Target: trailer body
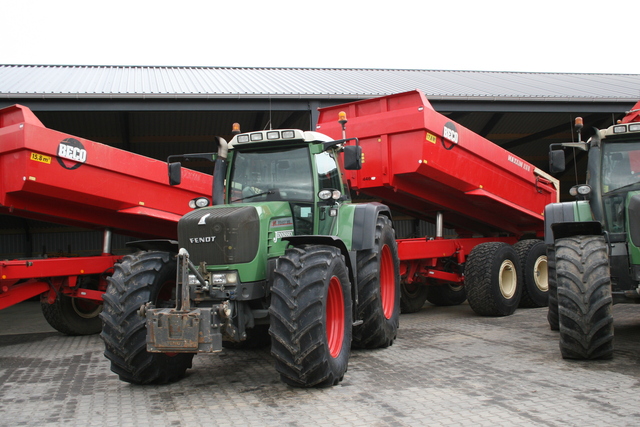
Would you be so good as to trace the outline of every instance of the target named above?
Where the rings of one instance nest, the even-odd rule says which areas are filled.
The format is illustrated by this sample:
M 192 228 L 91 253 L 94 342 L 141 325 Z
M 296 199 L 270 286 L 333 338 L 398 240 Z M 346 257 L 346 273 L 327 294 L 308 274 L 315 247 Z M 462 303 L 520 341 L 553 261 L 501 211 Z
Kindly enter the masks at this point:
M 0 309 L 42 294 L 45 316 L 49 321 L 53 315 L 56 329 L 69 333 L 98 333 L 100 321 L 97 317 L 106 285 L 105 279 L 121 256 L 111 254 L 110 240 L 113 232 L 144 239 L 177 239 L 177 221 L 190 210 L 189 200 L 211 194 L 212 176 L 186 169 L 181 186 L 168 186 L 166 163 L 99 143 L 46 128 L 27 107 L 16 105 L 0 110 L 0 213 L 48 222 L 104 231 L 104 243 L 102 248 L 96 248 L 96 256 L 9 260 L 0 261 Z M 94 326 L 88 329 L 82 326 L 83 320 L 77 319 L 78 328 L 69 328 L 64 319 L 69 315 L 89 316 Z M 62 299 L 71 313 L 64 313 L 65 309 L 56 310 Z
M 558 181 L 540 169 L 435 111 L 421 91 L 403 93 L 321 109 L 316 129 L 334 138 L 342 138 L 343 127 L 336 119 L 341 111 L 347 114 L 346 135 L 357 138 L 364 154 L 363 169 L 345 172 L 351 189 L 362 196 L 379 200 L 398 212 L 436 224 L 436 235 L 410 239 L 398 239 L 398 245 L 403 281 L 404 311 L 416 311 L 428 296 L 429 290 L 419 288 L 425 285 L 439 285 L 430 291 L 434 301 L 454 302 L 463 299 L 463 290 L 454 286 L 465 284 L 464 266 L 471 251 L 479 244 L 497 242 L 515 245 L 525 264 L 532 249 L 539 254 L 536 271 L 523 271 L 524 305 L 541 306 L 546 304 L 546 271 L 540 245 L 533 249 L 535 241 L 544 235 L 544 207 L 558 201 Z M 442 231 L 445 226 L 456 231 L 457 237 L 445 239 Z

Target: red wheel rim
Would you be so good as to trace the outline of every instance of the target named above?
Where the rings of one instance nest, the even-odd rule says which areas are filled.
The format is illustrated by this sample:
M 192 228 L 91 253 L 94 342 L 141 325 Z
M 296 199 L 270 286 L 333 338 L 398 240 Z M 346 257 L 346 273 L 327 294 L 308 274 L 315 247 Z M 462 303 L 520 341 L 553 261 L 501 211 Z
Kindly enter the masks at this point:
M 334 275 L 330 281 L 327 297 L 326 312 L 326 327 L 328 348 L 331 356 L 335 358 L 340 354 L 343 345 L 345 316 L 344 299 L 340 280 Z
M 380 263 L 380 292 L 383 311 L 385 318 L 390 319 L 393 314 L 395 303 L 395 287 L 394 264 L 390 249 L 388 245 L 384 245 L 382 248 Z

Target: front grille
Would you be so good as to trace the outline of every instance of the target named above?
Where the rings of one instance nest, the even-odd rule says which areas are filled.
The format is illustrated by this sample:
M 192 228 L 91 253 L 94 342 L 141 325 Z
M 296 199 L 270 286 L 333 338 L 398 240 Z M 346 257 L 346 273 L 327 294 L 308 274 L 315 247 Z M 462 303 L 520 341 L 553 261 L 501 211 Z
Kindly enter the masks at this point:
M 258 214 L 256 208 L 249 206 L 242 207 L 214 207 L 199 209 L 187 214 L 178 222 L 179 246 L 188 250 L 192 262 L 197 265 L 202 262 L 211 265 L 219 265 L 250 262 L 256 257 L 260 236 L 260 227 Z

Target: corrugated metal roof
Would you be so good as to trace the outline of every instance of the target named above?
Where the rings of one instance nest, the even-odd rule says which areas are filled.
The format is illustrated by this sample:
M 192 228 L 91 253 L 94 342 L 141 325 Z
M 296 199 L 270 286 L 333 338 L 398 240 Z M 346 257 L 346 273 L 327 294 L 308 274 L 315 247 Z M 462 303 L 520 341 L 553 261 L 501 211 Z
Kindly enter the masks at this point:
M 640 74 L 589 74 L 418 70 L 372 69 L 269 68 L 191 67 L 77 66 L 29 65 L 0 65 L 0 98 L 176 98 L 232 98 L 251 97 L 294 98 L 364 98 L 421 89 L 430 100 L 482 99 L 496 101 L 593 101 L 627 102 L 640 100 Z

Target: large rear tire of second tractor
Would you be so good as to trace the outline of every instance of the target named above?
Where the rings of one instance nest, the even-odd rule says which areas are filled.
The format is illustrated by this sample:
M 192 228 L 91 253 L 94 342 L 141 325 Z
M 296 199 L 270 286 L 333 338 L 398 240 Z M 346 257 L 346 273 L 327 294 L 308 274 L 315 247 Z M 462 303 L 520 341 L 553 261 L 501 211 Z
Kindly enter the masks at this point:
M 289 249 L 278 259 L 271 292 L 270 318 L 271 352 L 275 359 L 275 366 L 283 382 L 294 387 L 324 387 L 336 385 L 342 380 L 347 368 L 350 352 L 352 333 L 352 318 L 351 287 L 345 260 L 339 249 L 331 246 L 319 245 L 305 245 Z
M 547 319 L 551 330 L 558 331 L 559 329 L 558 301 L 557 292 L 557 280 L 556 267 L 555 246 L 550 244 L 547 248 L 548 272 L 548 284 L 549 288 L 548 295 L 548 310 Z
M 613 347 L 614 329 L 613 325 L 611 284 L 608 253 L 608 248 L 603 236 L 577 236 L 556 240 L 556 265 L 560 344 L 561 356 L 566 359 L 609 359 L 613 357 Z

